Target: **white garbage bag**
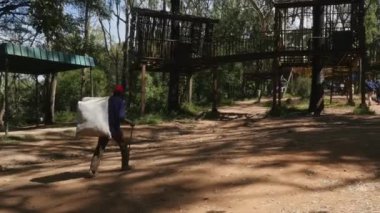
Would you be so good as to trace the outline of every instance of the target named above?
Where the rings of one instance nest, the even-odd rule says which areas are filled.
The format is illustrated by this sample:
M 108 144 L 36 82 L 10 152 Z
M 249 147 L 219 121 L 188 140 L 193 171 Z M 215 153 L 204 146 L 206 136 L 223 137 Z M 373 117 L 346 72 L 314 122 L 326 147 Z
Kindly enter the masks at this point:
M 77 123 L 76 136 L 93 136 L 95 137 L 104 136 L 111 138 L 111 135 L 109 127 L 108 116 L 108 103 L 109 97 L 86 97 L 78 102 L 77 117 Z

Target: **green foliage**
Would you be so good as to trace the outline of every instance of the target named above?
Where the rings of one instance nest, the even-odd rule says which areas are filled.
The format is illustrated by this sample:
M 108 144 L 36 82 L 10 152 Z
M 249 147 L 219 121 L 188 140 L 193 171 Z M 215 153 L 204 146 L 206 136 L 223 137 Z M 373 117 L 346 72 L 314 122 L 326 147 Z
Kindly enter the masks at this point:
M 294 98 L 293 99 L 289 98 L 282 102 L 282 103 L 281 107 L 272 108 L 268 113 L 269 116 L 280 117 L 287 117 L 292 116 L 307 115 L 308 113 L 308 101 L 304 99 Z M 270 104 L 272 103 L 270 102 L 266 102 Z
M 76 122 L 76 114 L 75 112 L 65 111 L 59 111 L 55 113 L 55 121 L 58 123 L 71 123 Z
M 367 44 L 372 44 L 375 40 L 377 38 L 380 36 L 379 19 L 378 16 L 380 13 L 379 9 L 378 11 L 379 6 L 380 6 L 378 1 L 376 0 L 367 0 L 367 5 L 365 21 L 366 33 L 366 40 Z
M 356 115 L 373 115 L 376 113 L 368 108 L 370 107 L 364 106 L 357 106 L 356 108 L 355 106 L 353 113 Z
M 148 114 L 146 115 L 141 117 L 137 120 L 136 121 L 137 124 L 151 124 L 153 125 L 161 123 L 165 118 L 166 117 L 162 114 Z
M 290 86 L 289 90 L 292 95 L 300 97 L 303 99 L 305 99 L 309 97 L 310 96 L 311 88 L 311 79 L 306 77 L 298 77 L 293 81 L 291 82 L 289 86 Z
M 184 103 L 181 108 L 184 114 L 186 114 L 190 116 L 194 116 L 198 115 L 201 111 L 205 110 L 205 108 L 200 106 L 198 106 L 192 103 Z
M 59 73 L 58 80 L 56 95 L 56 111 L 68 111 L 75 112 L 77 107 L 77 103 L 80 98 L 80 70 Z M 101 96 L 105 96 L 109 95 L 108 90 L 107 83 L 104 72 L 97 69 L 93 69 L 92 72 L 94 84 L 94 97 Z M 88 70 L 85 75 L 86 82 L 84 90 L 84 96 L 91 96 L 90 74 Z
M 307 109 L 304 109 L 292 106 L 288 106 L 284 105 L 286 106 L 277 107 L 273 109 L 271 109 L 268 113 L 269 116 L 279 117 L 283 117 L 296 116 L 304 115 L 308 114 L 308 113 Z
M 30 10 L 31 20 L 32 24 L 35 29 L 37 33 L 43 33 L 49 46 L 50 45 L 54 44 L 55 49 L 61 49 L 64 44 L 65 35 L 70 32 L 77 30 L 72 14 L 68 14 L 64 12 L 65 1 L 57 0 L 36 0 L 31 2 Z

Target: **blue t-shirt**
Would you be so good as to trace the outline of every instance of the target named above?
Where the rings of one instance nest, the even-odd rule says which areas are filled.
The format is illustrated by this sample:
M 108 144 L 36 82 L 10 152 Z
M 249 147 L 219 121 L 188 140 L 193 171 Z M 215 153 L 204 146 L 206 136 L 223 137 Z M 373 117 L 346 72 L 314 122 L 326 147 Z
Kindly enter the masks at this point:
M 120 127 L 121 119 L 122 121 L 125 117 L 125 102 L 121 97 L 117 96 L 114 95 L 109 98 L 108 106 L 109 124 L 110 130 L 112 134 L 116 133 L 120 131 Z

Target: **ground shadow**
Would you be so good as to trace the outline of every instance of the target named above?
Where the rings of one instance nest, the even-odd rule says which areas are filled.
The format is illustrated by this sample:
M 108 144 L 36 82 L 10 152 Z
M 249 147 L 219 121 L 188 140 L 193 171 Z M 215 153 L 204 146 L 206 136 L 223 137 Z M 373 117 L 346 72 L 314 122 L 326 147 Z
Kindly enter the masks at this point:
M 48 184 L 57 182 L 70 180 L 77 179 L 85 178 L 89 178 L 88 172 L 83 171 L 79 171 L 77 172 L 65 172 L 51 175 L 35 178 L 31 179 L 30 181 L 44 184 Z

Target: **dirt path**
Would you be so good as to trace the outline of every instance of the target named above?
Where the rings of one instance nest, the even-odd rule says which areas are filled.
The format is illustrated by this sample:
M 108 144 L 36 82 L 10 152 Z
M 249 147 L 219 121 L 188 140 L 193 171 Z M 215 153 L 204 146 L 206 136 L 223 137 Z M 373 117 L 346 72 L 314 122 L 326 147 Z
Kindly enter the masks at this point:
M 380 212 L 380 116 L 326 115 L 318 118 L 300 117 L 283 119 L 277 118 L 263 118 L 266 109 L 255 105 L 251 102 L 241 102 L 234 106 L 221 108 L 225 115 L 223 120 L 215 121 L 180 121 L 153 126 L 138 126 L 133 146 L 131 163 L 134 169 L 126 172 L 119 172 L 120 164 L 120 156 L 118 148 L 113 144 L 107 150 L 102 162 L 100 174 L 94 179 L 85 179 L 96 140 L 91 138 L 79 140 L 73 137 L 74 128 L 48 129 L 15 133 L 14 143 L 0 143 L 0 212 L 206 212 Z

